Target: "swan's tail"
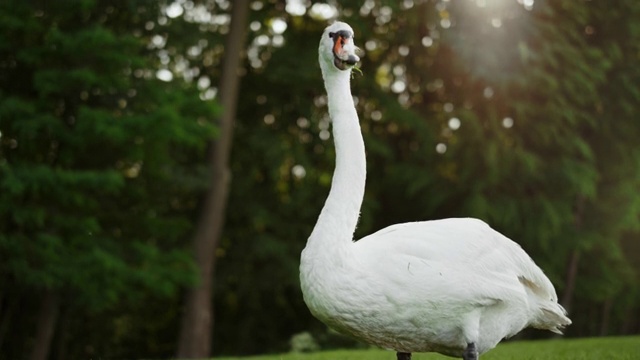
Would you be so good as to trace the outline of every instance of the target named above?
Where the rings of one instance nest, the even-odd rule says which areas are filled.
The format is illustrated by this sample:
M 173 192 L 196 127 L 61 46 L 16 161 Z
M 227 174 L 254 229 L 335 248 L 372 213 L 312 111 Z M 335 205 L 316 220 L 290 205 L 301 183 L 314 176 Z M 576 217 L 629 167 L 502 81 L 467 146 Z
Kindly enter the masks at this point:
M 531 325 L 535 328 L 547 330 L 562 335 L 562 329 L 573 322 L 567 317 L 567 312 L 561 305 L 554 301 L 547 301 L 539 303 L 538 313 Z
M 546 330 L 562 335 L 562 329 L 573 322 L 567 316 L 567 312 L 557 301 L 557 297 L 554 289 L 550 281 L 542 273 L 540 269 L 540 276 L 537 283 L 530 280 L 523 276 L 518 277 L 520 281 L 523 285 L 527 293 L 531 307 L 533 318 L 529 325 L 535 328 Z

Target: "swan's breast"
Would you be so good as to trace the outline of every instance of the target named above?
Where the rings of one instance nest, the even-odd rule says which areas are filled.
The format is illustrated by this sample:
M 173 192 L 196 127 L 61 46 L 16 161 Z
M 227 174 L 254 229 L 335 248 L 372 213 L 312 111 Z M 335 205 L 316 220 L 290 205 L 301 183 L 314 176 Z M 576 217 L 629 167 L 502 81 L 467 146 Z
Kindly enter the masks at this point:
M 336 331 L 368 343 L 398 351 L 436 351 L 447 354 L 458 354 L 466 346 L 461 329 L 462 324 L 458 319 L 460 313 L 468 310 L 455 303 L 447 303 L 445 298 L 424 293 L 424 287 L 413 288 L 404 282 L 391 280 L 385 272 L 385 263 L 375 268 L 354 259 L 340 266 L 331 266 L 303 264 L 301 268 L 301 281 L 305 301 L 313 315 Z

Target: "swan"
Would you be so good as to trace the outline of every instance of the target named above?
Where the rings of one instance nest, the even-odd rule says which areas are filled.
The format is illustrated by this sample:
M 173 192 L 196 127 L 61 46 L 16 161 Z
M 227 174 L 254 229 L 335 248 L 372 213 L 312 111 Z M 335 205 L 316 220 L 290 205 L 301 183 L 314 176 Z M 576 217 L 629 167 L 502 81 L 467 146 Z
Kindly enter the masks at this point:
M 456 218 L 393 225 L 354 242 L 353 238 L 364 194 L 366 173 L 365 147 L 350 87 L 351 69 L 359 61 L 352 28 L 344 22 L 335 22 L 324 30 L 319 47 L 319 61 L 327 95 L 336 152 L 336 165 L 329 194 L 301 255 L 300 280 L 304 300 L 313 315 L 334 330 L 375 346 L 396 351 L 398 360 L 409 360 L 412 352 L 434 352 L 470 360 L 495 347 L 498 342 L 529 326 L 561 334 L 561 328 L 572 323 L 559 301 L 550 281 L 520 246 L 478 219 Z

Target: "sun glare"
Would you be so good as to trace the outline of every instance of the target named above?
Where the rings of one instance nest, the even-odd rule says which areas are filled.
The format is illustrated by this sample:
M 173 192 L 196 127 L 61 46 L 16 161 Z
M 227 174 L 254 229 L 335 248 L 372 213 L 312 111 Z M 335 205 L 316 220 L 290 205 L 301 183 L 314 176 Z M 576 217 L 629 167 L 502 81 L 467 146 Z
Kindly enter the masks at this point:
M 287 0 L 286 2 L 286 6 L 285 8 L 286 12 L 294 16 L 302 16 L 306 13 L 307 9 L 305 2 L 301 0 Z
M 469 0 L 474 3 L 481 8 L 490 7 L 500 7 L 506 3 L 510 1 L 515 1 L 513 0 Z M 531 10 L 534 4 L 535 0 L 515 0 L 519 4 L 526 8 L 524 9 Z M 448 2 L 447 0 L 443 2 Z

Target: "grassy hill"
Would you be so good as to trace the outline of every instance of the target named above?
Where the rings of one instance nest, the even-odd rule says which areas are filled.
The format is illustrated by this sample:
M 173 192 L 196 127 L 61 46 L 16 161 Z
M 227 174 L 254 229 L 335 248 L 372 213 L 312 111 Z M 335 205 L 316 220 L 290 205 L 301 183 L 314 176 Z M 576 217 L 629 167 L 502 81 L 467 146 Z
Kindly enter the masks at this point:
M 494 349 L 482 356 L 481 360 L 551 360 L 555 359 L 570 360 L 640 360 L 640 336 L 632 337 L 618 337 L 575 339 L 566 339 L 535 341 L 511 342 L 500 344 Z M 395 360 L 395 352 L 372 349 L 370 350 L 350 350 L 326 351 L 307 354 L 297 354 L 293 353 L 276 355 L 235 358 L 216 358 L 216 360 L 341 360 Z M 443 360 L 452 358 L 436 354 L 414 354 L 413 360 Z

